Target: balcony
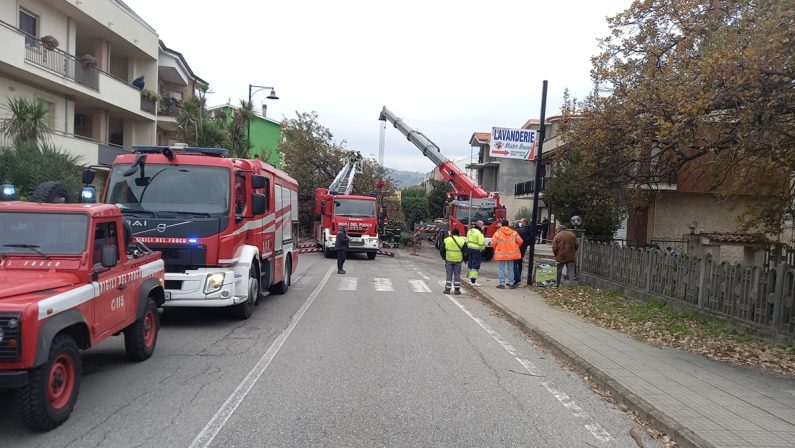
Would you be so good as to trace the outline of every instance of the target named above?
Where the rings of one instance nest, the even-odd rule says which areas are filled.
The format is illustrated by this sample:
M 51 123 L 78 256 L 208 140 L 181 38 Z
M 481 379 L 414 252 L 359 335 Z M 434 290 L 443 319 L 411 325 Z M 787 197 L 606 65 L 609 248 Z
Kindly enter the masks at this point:
M 164 98 L 160 101 L 159 116 L 176 117 L 179 113 L 181 105 L 181 102 L 175 98 L 171 97 L 162 97 Z
M 141 96 L 140 101 L 140 108 L 142 111 L 154 114 L 156 113 L 156 105 L 157 105 L 156 101 L 144 96 Z
M 530 195 L 534 194 L 536 186 L 536 180 L 531 180 L 521 183 L 515 184 L 514 196 L 518 197 Z M 543 192 L 548 182 L 550 181 L 551 177 L 545 177 L 541 179 L 539 189 L 539 193 Z
M 45 48 L 39 41 L 26 35 L 25 44 L 25 60 L 54 72 L 93 90 L 99 91 L 99 72 L 96 68 L 90 67 L 84 67 L 77 58 L 61 50 L 55 49 L 50 50 Z

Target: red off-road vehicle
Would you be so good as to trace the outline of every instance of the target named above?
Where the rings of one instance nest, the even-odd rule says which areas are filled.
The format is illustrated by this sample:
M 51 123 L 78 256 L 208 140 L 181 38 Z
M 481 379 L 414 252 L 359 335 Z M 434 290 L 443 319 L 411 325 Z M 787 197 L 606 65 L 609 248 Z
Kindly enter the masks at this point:
M 79 350 L 92 347 L 112 336 L 123 333 L 128 357 L 135 361 L 143 361 L 151 356 L 155 348 L 159 326 L 158 308 L 164 301 L 164 268 L 160 255 L 131 240 L 129 229 L 116 206 L 104 204 L 53 204 L 12 201 L 0 203 L 0 388 L 16 389 L 18 409 L 24 423 L 35 430 L 45 431 L 56 427 L 66 420 L 75 405 L 81 380 L 81 363 Z

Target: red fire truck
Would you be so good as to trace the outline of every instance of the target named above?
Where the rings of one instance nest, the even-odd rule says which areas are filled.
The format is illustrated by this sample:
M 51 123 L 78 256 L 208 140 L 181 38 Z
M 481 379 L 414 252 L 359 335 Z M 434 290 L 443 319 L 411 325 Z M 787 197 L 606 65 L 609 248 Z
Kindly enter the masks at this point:
M 298 199 L 298 183 L 285 173 L 261 161 L 225 157 L 228 150 L 215 148 L 143 146 L 134 148 L 134 153 L 117 156 L 113 163 L 104 194 L 104 202 L 118 205 L 132 229 L 133 236 L 154 250 L 161 251 L 165 265 L 165 307 L 233 307 L 234 315 L 247 320 L 260 296 L 266 291 L 282 294 L 287 292 L 297 263 Z
M 158 254 L 133 241 L 118 208 L 104 204 L 48 204 L 13 201 L 14 187 L 6 184 L 0 195 L 0 389 L 9 388 L 15 391 L 19 413 L 24 423 L 32 429 L 43 431 L 55 428 L 67 419 L 75 406 L 82 377 L 80 349 L 87 349 L 123 332 L 127 356 L 134 361 L 145 361 L 155 350 L 159 327 L 158 307 L 164 302 L 163 263 Z
M 437 145 L 420 132 L 411 128 L 402 120 L 384 106 L 380 115 L 379 120 L 390 122 L 397 129 L 427 157 L 437 166 L 440 173 L 453 187 L 452 201 L 447 205 L 445 212 L 446 223 L 437 227 L 435 240 L 437 245 L 441 244 L 448 231 L 457 228 L 462 236 L 466 234 L 466 226 L 479 220 L 483 221 L 486 227 L 483 231 L 486 241 L 485 259 L 490 260 L 493 255 L 493 250 L 489 245 L 490 240 L 495 231 L 499 228 L 499 221 L 507 216 L 506 208 L 500 204 L 499 193 L 495 192 L 491 193 L 487 192 L 454 163 L 445 156 Z
M 376 198 L 369 196 L 350 195 L 356 173 L 360 171 L 361 155 L 352 152 L 345 164 L 328 189 L 319 187 L 316 191 L 314 213 L 314 236 L 316 244 L 321 247 L 326 257 L 332 257 L 337 233 L 342 225 L 346 226 L 346 232 L 350 236 L 349 253 L 366 253 L 369 260 L 375 259 L 379 248 L 378 223 L 378 210 Z

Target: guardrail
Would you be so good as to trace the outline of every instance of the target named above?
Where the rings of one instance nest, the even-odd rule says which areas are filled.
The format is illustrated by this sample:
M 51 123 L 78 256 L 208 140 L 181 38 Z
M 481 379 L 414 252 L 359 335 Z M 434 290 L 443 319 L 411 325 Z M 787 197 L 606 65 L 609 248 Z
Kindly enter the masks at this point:
M 31 36 L 26 36 L 25 43 L 25 60 L 59 74 L 79 84 L 97 91 L 99 90 L 99 71 L 93 67 L 84 67 L 77 58 L 69 54 L 58 49 L 46 49 L 42 43 Z

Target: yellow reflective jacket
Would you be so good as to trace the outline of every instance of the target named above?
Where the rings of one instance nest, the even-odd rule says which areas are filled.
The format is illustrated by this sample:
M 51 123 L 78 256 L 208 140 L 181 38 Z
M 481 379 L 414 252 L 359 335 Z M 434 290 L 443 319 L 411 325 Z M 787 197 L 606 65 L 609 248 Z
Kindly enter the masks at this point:
M 445 248 L 445 260 L 452 262 L 459 262 L 463 261 L 463 256 L 462 249 L 466 249 L 466 239 L 460 236 L 449 236 L 444 240 Z
M 470 249 L 478 249 L 482 252 L 485 247 L 485 239 L 483 233 L 479 229 L 472 227 L 467 233 L 467 244 Z

